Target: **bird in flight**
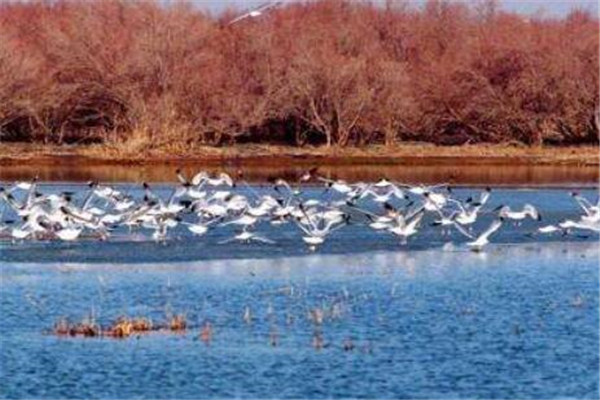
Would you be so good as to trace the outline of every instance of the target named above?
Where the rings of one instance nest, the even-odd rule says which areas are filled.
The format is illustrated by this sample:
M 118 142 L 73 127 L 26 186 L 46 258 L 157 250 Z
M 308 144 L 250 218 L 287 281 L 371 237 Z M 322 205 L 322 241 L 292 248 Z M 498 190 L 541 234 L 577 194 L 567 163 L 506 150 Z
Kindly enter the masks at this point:
M 272 1 L 263 3 L 239 16 L 230 21 L 227 25 L 231 25 L 241 21 L 248 18 L 256 18 L 261 16 L 267 11 L 274 8 L 279 6 L 283 2 L 279 1 Z

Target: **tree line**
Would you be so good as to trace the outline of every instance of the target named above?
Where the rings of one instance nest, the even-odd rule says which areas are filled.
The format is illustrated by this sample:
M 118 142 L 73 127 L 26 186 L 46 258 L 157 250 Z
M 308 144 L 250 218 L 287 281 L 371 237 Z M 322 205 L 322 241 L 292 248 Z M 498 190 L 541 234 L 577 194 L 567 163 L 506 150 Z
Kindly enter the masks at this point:
M 0 140 L 60 144 L 141 140 L 149 146 L 160 147 L 171 143 L 225 145 L 236 143 L 274 143 L 294 145 L 357 146 L 415 141 L 441 144 L 522 142 L 529 145 L 598 143 L 599 20 L 587 10 L 575 10 L 563 17 L 526 16 L 501 10 L 496 0 L 462 3 L 453 1 L 431 0 L 422 5 L 400 0 L 372 4 L 364 1 L 324 0 L 286 3 L 259 16 L 228 24 L 236 15 L 232 9 L 215 16 L 184 2 L 166 5 L 158 1 L 98 0 L 54 0 L 0 3 Z

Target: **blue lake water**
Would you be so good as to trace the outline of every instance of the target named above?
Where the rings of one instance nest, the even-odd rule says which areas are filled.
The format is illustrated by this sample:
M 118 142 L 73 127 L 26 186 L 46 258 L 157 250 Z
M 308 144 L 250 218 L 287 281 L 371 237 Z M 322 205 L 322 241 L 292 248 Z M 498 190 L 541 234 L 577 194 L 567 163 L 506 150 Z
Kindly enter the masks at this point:
M 598 268 L 600 257 L 597 235 L 532 235 L 539 223 L 530 221 L 518 226 L 506 223 L 483 253 L 467 252 L 459 235 L 443 236 L 425 220 L 421 231 L 404 246 L 393 237 L 353 224 L 335 232 L 317 252 L 311 252 L 301 243 L 294 225 L 273 227 L 267 221 L 256 228 L 277 244 L 216 244 L 236 229 L 215 229 L 199 239 L 177 229 L 166 243 L 153 243 L 143 231 L 137 237 L 118 232 L 108 241 L 0 243 L 0 398 L 500 398 L 598 398 L 599 360 Z M 125 339 L 56 337 L 48 332 L 61 316 L 77 322 L 92 312 L 103 326 L 122 315 L 145 316 L 159 323 L 172 313 L 185 313 L 191 328 L 184 334 L 153 333 Z M 501 204 L 534 204 L 541 210 L 544 224 L 578 216 L 579 210 L 566 190 L 495 189 L 486 210 Z M 210 320 L 215 332 L 210 344 L 198 339 L 201 325 Z M 319 325 L 309 318 L 310 310 L 324 310 L 324 322 Z M 44 193 L 69 189 L 74 186 L 52 185 L 41 187 Z M 482 230 L 495 216 L 490 212 L 473 228 Z M 478 193 L 480 189 L 458 189 L 457 198 Z M 252 312 L 252 322 L 246 323 L 243 318 L 246 307 Z M 581 193 L 594 201 L 597 192 L 588 189 Z M 323 348 L 312 346 L 317 335 L 323 342 Z M 306 188 L 307 194 L 320 195 L 316 188 Z M 343 344 L 352 341 L 353 349 L 346 351 Z M 165 186 L 159 190 L 166 198 L 169 190 Z

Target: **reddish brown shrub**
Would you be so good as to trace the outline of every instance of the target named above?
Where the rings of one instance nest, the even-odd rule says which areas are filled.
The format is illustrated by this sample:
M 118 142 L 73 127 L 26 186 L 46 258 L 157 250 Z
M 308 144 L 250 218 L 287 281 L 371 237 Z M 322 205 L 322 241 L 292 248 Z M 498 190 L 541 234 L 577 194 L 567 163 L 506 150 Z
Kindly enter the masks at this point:
M 120 0 L 61 0 L 0 3 L 0 140 L 66 142 L 118 141 L 142 138 L 142 146 L 155 147 L 200 143 L 221 144 L 240 140 L 257 142 L 282 141 L 292 144 L 310 142 L 341 146 L 382 142 L 390 146 L 401 139 L 447 143 L 517 141 L 529 144 L 598 143 L 598 128 L 594 118 L 598 109 L 599 19 L 580 9 L 561 19 L 527 19 L 517 14 L 502 12 L 494 0 L 478 2 L 473 6 L 452 1 L 430 0 L 422 8 L 407 2 L 391 1 L 380 5 L 340 0 L 325 0 L 288 3 L 260 17 L 227 24 L 235 14 L 232 9 L 217 18 L 206 15 L 192 5 Z

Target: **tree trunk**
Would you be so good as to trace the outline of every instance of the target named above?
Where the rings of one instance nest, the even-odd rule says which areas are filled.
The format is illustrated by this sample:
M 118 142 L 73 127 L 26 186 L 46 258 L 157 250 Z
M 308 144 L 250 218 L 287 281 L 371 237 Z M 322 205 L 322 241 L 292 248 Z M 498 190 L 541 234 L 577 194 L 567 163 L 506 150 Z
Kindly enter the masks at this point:
M 390 124 L 385 129 L 384 127 L 385 145 L 387 147 L 391 146 L 395 143 L 396 135 L 395 129 Z

